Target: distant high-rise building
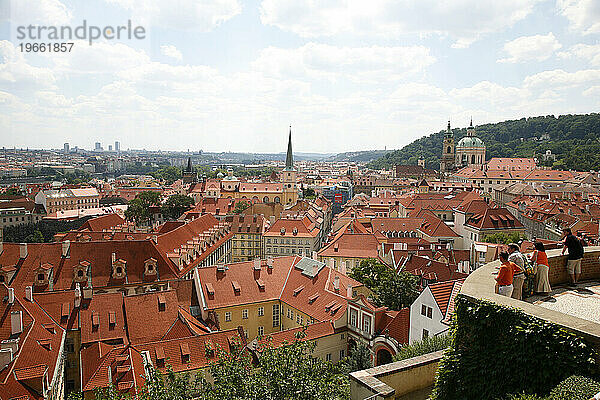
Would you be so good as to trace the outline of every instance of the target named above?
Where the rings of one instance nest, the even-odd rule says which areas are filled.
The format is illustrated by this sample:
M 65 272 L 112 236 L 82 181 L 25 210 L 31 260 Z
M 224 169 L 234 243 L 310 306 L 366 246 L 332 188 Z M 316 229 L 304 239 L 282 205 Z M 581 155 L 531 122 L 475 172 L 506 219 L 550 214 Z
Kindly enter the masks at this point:
M 111 145 L 108 146 L 108 151 L 112 151 L 113 150 L 113 146 Z
M 100 142 L 97 142 L 96 141 L 95 146 L 94 150 L 97 151 L 101 151 L 102 149 L 101 144 Z
M 70 148 L 69 143 L 64 143 L 64 147 L 63 150 L 65 154 L 68 154 L 70 150 Z
M 119 141 L 115 141 L 114 145 L 114 149 L 116 152 L 120 152 L 120 143 Z

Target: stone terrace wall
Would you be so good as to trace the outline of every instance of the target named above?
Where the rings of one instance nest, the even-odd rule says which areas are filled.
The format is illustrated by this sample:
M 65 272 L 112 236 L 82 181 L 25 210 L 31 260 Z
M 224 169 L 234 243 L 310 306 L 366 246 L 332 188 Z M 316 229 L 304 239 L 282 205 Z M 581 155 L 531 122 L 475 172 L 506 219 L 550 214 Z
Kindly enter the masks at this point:
M 569 277 L 566 270 L 567 259 L 567 255 L 561 256 L 561 250 L 550 250 L 547 251 L 550 267 L 549 278 L 551 285 L 555 285 L 563 283 L 569 282 Z M 596 246 L 597 247 L 586 247 L 583 260 L 582 261 L 582 274 L 580 280 L 591 280 L 600 279 L 600 263 L 599 259 L 600 255 L 600 247 Z

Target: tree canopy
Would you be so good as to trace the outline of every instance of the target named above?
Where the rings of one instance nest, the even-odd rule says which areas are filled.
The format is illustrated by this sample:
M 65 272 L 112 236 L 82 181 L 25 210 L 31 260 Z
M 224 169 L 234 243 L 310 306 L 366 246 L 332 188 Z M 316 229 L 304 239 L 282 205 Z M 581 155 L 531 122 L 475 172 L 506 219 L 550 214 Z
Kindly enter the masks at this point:
M 378 306 L 385 306 L 392 310 L 399 310 L 410 305 L 415 300 L 419 293 L 418 288 L 418 278 L 412 274 L 402 271 L 398 273 L 376 259 L 365 259 L 360 262 L 359 266 L 353 268 L 349 275 L 351 277 L 362 283 L 373 292 L 373 302 Z
M 258 365 L 253 364 L 254 357 L 246 348 L 240 348 L 232 352 L 226 352 L 218 348 L 216 361 L 212 362 L 207 371 L 213 379 L 211 383 L 201 373 L 193 377 L 187 373 L 175 373 L 169 368 L 165 374 L 153 370 L 147 378 L 145 386 L 139 390 L 137 398 L 141 400 L 193 399 L 204 400 L 311 400 L 315 399 L 336 400 L 348 399 L 349 393 L 349 382 L 347 373 L 342 363 L 335 364 L 313 357 L 315 342 L 303 340 L 304 332 L 299 332 L 294 341 L 274 348 L 268 338 L 261 340 L 256 352 L 258 356 Z M 95 400 L 118 400 L 127 398 L 112 387 L 95 391 Z M 70 395 L 69 400 L 81 399 L 80 393 Z
M 175 194 L 175 195 L 170 196 L 162 206 L 161 211 L 163 215 L 166 219 L 176 220 L 185 212 L 189 210 L 194 204 L 194 200 L 190 197 L 186 195 Z

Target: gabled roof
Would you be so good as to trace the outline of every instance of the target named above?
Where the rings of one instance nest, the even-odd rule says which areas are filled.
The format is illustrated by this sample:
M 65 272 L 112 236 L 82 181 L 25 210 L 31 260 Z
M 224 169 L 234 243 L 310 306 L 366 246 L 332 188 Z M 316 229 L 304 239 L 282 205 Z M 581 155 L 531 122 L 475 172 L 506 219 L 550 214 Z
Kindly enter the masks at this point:
M 81 340 L 82 344 L 97 342 L 115 341 L 119 341 L 124 344 L 128 343 L 123 304 L 123 293 L 100 293 L 94 295 L 80 311 L 81 331 Z
M 451 300 L 453 304 L 454 299 L 452 295 L 456 296 L 457 293 L 453 293 L 457 284 L 460 289 L 460 287 L 464 281 L 464 278 L 460 278 L 462 279 L 441 282 L 428 285 L 429 288 L 442 314 L 445 316 L 448 310 Z
M 523 228 L 523 224 L 505 208 L 491 208 L 486 210 L 483 214 L 473 214 L 465 223 L 465 225 L 481 230 L 484 229 L 514 229 Z
M 9 304 L 7 300 L 0 302 L 0 315 L 8 316 L 0 319 L 0 340 L 18 339 L 18 347 L 13 359 L 0 373 L 0 398 L 5 399 L 22 398 L 22 396 L 32 399 L 40 399 L 44 397 L 31 390 L 24 380 L 31 379 L 40 379 L 40 385 L 43 373 L 47 375 L 48 381 L 52 381 L 57 363 L 61 354 L 62 344 L 66 334 L 63 328 L 54 322 L 35 301 L 31 302 L 25 299 L 24 290 L 17 288 L 15 292 L 15 298 L 13 303 Z M 22 320 L 22 332 L 17 334 L 12 334 L 11 323 L 11 312 L 20 312 Z M 5 284 L 0 284 L 0 299 L 7 299 L 8 289 Z
M 84 231 L 84 230 L 96 232 L 101 232 L 123 224 L 125 221 L 125 219 L 115 213 L 111 213 L 90 219 L 83 224 L 79 229 L 79 231 Z
M 378 249 L 379 243 L 377 239 L 373 234 L 367 233 L 349 233 L 341 230 L 340 233 L 329 243 L 317 253 L 321 257 L 334 257 L 357 258 L 377 258 L 378 254 Z

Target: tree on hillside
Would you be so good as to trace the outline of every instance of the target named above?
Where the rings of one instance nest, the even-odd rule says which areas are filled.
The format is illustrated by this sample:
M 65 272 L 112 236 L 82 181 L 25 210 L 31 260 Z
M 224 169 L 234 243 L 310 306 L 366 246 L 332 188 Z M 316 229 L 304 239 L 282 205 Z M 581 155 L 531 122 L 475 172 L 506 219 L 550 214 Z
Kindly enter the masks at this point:
M 182 214 L 192 208 L 194 201 L 192 198 L 186 195 L 181 195 L 177 194 L 169 197 L 165 203 L 161 206 L 161 211 L 165 219 L 175 220 L 179 218 Z
M 544 116 L 511 120 L 493 124 L 484 124 L 476 127 L 476 135 L 482 139 L 486 146 L 486 155 L 488 159 L 494 157 L 535 157 L 541 161 L 547 149 L 557 156 L 554 168 L 573 169 L 584 171 L 600 169 L 600 113 L 593 113 L 585 115 Z M 389 168 L 396 164 L 415 164 L 418 157 L 423 157 L 428 168 L 438 168 L 441 154 L 444 131 L 440 131 L 416 140 L 400 149 L 384 155 L 378 159 L 371 162 L 367 165 L 374 169 Z M 453 129 L 455 143 L 466 135 L 466 128 Z M 549 135 L 550 139 L 546 139 L 545 133 Z

